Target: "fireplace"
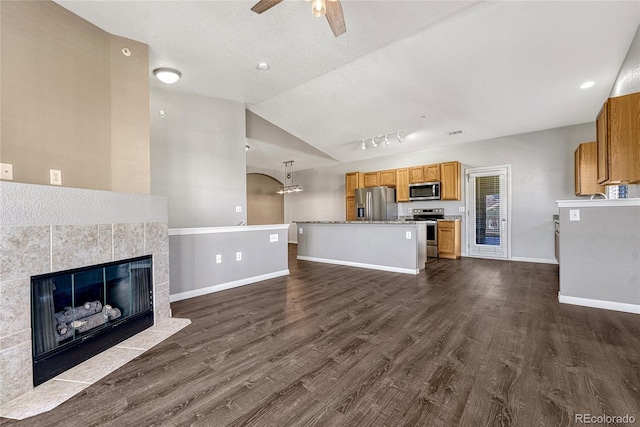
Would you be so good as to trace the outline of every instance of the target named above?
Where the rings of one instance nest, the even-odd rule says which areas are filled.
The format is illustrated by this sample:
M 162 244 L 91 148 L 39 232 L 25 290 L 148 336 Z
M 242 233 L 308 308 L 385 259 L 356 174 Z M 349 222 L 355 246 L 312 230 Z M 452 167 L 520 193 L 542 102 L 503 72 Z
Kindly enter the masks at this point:
M 31 310 L 33 367 L 33 385 L 38 385 L 153 325 L 154 321 L 153 308 L 152 256 L 145 256 L 31 277 Z

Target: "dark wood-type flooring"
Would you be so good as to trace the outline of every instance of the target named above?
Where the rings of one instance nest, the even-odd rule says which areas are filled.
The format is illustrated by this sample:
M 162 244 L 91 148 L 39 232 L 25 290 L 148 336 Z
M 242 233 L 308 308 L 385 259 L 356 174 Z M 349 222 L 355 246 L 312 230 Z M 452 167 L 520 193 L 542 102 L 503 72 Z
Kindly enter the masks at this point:
M 557 266 L 481 259 L 429 260 L 426 270 L 415 276 L 300 261 L 295 260 L 295 245 L 290 250 L 290 276 L 171 304 L 174 316 L 190 318 L 194 323 L 48 413 L 20 422 L 2 419 L 2 426 L 324 426 L 574 426 L 575 414 L 610 415 L 632 414 L 640 424 L 640 315 L 558 304 Z

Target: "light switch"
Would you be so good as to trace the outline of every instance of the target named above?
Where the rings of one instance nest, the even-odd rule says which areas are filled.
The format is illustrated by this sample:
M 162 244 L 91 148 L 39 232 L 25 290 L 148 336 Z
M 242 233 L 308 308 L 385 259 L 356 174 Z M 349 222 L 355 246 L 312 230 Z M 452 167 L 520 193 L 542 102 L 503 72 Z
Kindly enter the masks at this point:
M 465 206 L 459 206 L 459 212 L 465 212 Z
M 412 235 L 411 231 L 406 231 L 406 239 L 411 239 L 411 233 Z
M 241 261 L 242 259 L 242 253 L 240 252 L 236 252 L 236 261 Z
M 299 234 L 303 234 L 303 228 L 300 228 L 299 230 Z
M 1 176 L 0 174 L 0 179 L 7 180 L 13 180 L 13 169 L 12 164 L 4 163 L 0 163 L 0 170 Z
M 570 221 L 580 221 L 580 210 L 578 209 L 570 209 L 569 212 L 570 215 L 569 216 Z
M 216 263 L 218 263 L 218 264 L 222 262 L 221 254 L 217 254 L 216 257 Z

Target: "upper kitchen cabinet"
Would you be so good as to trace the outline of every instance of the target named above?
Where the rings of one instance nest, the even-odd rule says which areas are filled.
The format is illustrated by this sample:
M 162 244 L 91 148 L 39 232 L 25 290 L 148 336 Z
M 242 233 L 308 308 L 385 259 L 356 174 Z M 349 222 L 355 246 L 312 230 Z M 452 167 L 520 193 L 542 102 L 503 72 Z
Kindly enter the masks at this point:
M 440 164 L 441 190 L 441 200 L 461 200 L 460 179 L 460 163 L 456 161 Z
M 597 133 L 597 182 L 601 184 L 640 183 L 640 93 L 636 93 L 618 97 L 610 98 L 605 102 L 596 119 Z
M 402 168 L 400 169 L 396 169 L 396 202 L 409 202 L 409 168 Z
M 424 166 L 425 181 L 423 182 L 439 182 L 441 178 L 441 171 L 440 164 L 430 164 L 432 165 L 428 165 Z
M 581 143 L 575 151 L 575 195 L 592 195 L 598 193 L 604 193 L 604 186 L 598 185 L 597 168 L 597 142 Z
M 414 183 L 421 183 L 425 182 L 424 166 L 416 166 L 418 167 L 413 167 L 409 168 L 409 182 L 413 184 Z
M 345 174 L 345 193 L 346 198 L 351 198 L 355 197 L 355 191 L 356 189 L 364 187 L 364 178 L 362 173 L 358 172 L 353 172 Z
M 380 184 L 380 172 L 366 172 L 368 173 L 364 173 L 364 187 L 368 187 L 379 186 Z
M 391 170 L 379 171 L 379 185 L 383 186 L 396 187 L 396 170 L 395 169 Z

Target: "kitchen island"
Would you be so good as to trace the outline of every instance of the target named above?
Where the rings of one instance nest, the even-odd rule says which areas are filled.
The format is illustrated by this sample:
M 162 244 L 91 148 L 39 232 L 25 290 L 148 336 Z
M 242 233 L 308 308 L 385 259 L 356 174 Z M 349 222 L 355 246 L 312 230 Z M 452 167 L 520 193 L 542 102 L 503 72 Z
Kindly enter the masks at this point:
M 294 221 L 297 225 L 298 249 L 297 259 L 302 260 L 327 263 L 409 274 L 418 274 L 426 265 L 426 224 L 420 221 Z

